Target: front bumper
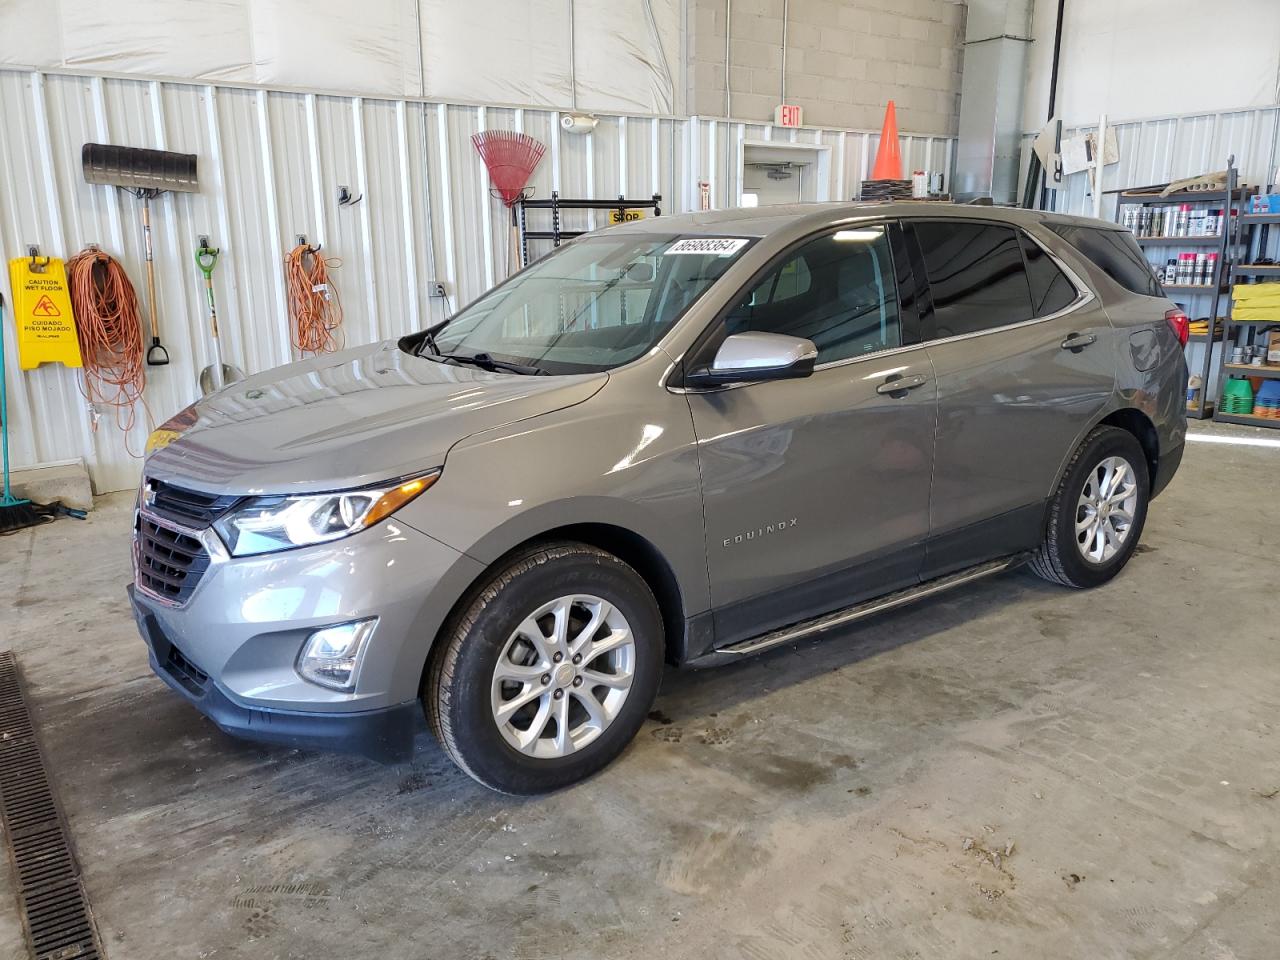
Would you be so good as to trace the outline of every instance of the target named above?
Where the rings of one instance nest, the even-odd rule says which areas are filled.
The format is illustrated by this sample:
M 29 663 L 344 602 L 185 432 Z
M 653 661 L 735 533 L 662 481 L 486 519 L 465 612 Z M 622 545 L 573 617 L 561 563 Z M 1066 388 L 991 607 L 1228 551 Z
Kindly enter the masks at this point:
M 417 699 L 393 707 L 344 713 L 288 711 L 254 708 L 236 702 L 169 641 L 154 614 L 139 599 L 133 584 L 127 588 L 139 629 L 148 646 L 151 669 L 169 686 L 229 735 L 298 748 L 312 748 L 360 754 L 385 763 L 400 762 L 411 758 L 414 738 L 423 721 L 422 707 Z
M 178 605 L 132 585 L 128 591 L 139 628 L 150 649 L 152 668 L 165 682 L 230 734 L 284 744 L 350 751 L 390 760 L 406 756 L 421 720 L 419 681 L 433 641 L 453 602 L 483 567 L 476 561 L 406 526 L 389 522 L 332 543 L 271 554 L 239 558 L 214 557 L 189 595 Z M 352 693 L 333 690 L 302 680 L 294 666 L 308 634 L 321 627 L 376 616 L 379 622 L 364 651 Z

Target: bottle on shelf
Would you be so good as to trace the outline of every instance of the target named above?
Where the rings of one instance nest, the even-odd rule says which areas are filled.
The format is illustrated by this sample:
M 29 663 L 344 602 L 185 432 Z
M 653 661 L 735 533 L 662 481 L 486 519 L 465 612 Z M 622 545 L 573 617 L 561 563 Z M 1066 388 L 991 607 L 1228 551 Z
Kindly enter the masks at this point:
M 1191 217 L 1191 205 L 1188 203 L 1182 203 L 1178 207 L 1175 223 L 1175 235 L 1181 237 L 1189 236 L 1189 232 Z

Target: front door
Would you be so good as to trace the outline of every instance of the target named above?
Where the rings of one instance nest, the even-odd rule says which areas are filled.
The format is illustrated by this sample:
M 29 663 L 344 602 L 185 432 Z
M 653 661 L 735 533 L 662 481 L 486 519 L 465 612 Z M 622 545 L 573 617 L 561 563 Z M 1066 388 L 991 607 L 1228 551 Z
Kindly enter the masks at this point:
M 936 391 L 930 360 L 919 339 L 914 293 L 900 297 L 894 259 L 906 282 L 912 276 L 896 223 L 831 231 L 802 243 L 777 260 L 725 314 L 707 350 L 712 352 L 725 335 L 747 331 L 766 331 L 808 338 L 819 348 L 816 371 L 808 378 L 757 383 L 689 394 L 701 465 L 707 554 L 717 645 L 732 643 L 917 581 L 927 529 Z
M 937 376 L 938 418 L 926 578 L 1037 546 L 1043 536 L 1045 504 L 1060 469 L 1088 423 L 1100 411 L 1114 390 L 1116 367 L 1110 324 L 1099 302 L 1024 231 L 1003 223 L 943 219 L 907 222 L 919 245 L 933 306 L 923 319 L 928 351 Z

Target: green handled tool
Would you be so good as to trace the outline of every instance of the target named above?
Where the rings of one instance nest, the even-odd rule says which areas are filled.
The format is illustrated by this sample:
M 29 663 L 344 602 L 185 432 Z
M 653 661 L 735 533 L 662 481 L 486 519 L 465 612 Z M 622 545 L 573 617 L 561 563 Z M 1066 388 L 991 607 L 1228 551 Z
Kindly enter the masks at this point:
M 203 394 L 207 395 L 223 388 L 226 384 L 243 379 L 243 373 L 234 367 L 223 362 L 220 341 L 214 289 L 212 279 L 212 275 L 220 253 L 220 248 L 209 248 L 206 240 L 202 237 L 200 246 L 195 253 L 195 260 L 204 277 L 206 295 L 210 317 L 212 363 L 201 372 L 199 382 Z

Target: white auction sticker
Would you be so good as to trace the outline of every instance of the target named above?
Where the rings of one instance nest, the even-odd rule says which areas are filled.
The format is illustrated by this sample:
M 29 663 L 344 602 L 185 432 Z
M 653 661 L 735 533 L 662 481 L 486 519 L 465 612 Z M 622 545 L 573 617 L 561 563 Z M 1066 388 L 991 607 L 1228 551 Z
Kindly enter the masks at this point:
M 665 251 L 665 254 L 698 255 L 708 255 L 720 257 L 731 257 L 743 248 L 749 241 L 744 238 L 724 238 L 708 237 L 706 238 L 686 238 L 678 241 Z

